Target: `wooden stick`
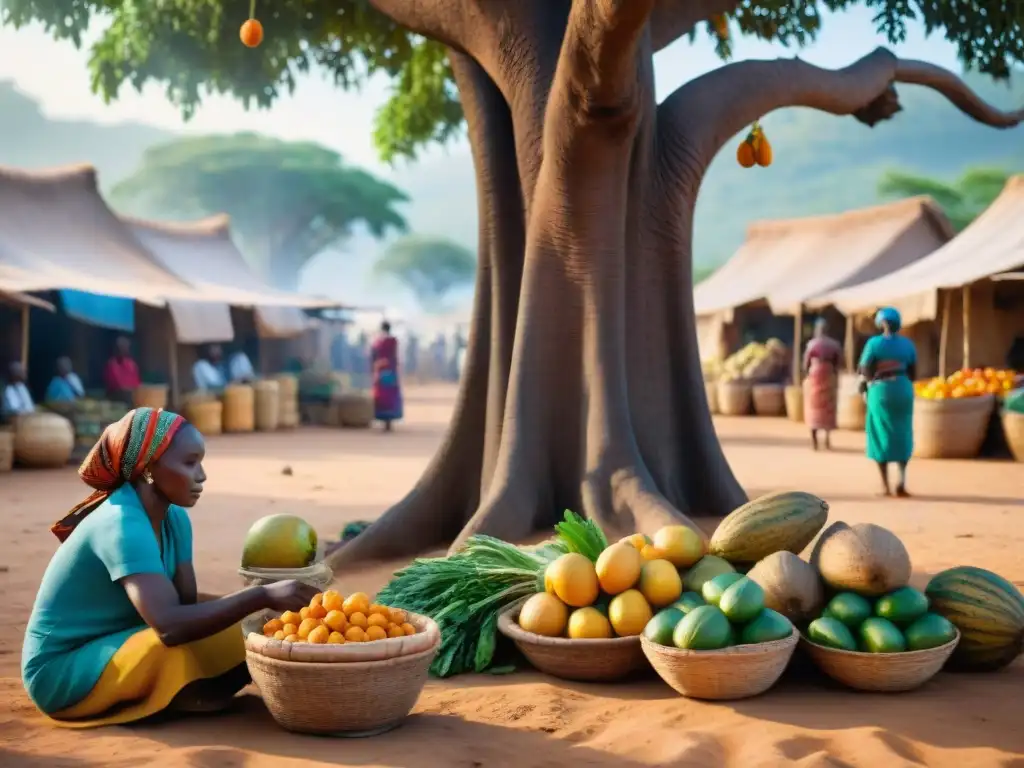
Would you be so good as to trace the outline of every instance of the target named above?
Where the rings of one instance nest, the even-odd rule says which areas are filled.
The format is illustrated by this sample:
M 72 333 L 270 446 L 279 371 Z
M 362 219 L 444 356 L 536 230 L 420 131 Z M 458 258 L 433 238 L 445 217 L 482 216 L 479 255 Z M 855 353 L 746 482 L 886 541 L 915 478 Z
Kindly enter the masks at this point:
M 948 356 L 949 334 L 951 311 L 952 291 L 946 289 L 943 293 L 942 319 L 940 332 L 939 351 L 939 375 L 944 378 L 948 375 Z
M 962 288 L 963 298 L 962 302 L 963 346 L 963 368 L 970 368 L 970 312 L 971 308 L 970 295 L 971 286 L 967 285 Z
M 30 307 L 26 304 L 22 305 L 21 320 L 21 343 L 20 358 L 21 364 L 26 376 L 28 371 L 30 331 Z
M 179 401 L 178 353 L 178 351 L 175 329 L 172 316 L 168 307 L 166 316 L 167 320 L 168 351 L 169 355 L 168 361 L 169 367 L 169 403 L 172 409 L 178 410 Z
M 792 378 L 793 384 L 799 386 L 802 381 L 802 342 L 803 320 L 803 308 L 802 304 L 798 306 L 794 319 L 794 338 L 792 354 Z
M 846 369 L 850 373 L 855 373 L 855 335 L 854 330 L 856 319 L 856 314 L 852 313 L 846 319 L 845 337 L 844 341 Z

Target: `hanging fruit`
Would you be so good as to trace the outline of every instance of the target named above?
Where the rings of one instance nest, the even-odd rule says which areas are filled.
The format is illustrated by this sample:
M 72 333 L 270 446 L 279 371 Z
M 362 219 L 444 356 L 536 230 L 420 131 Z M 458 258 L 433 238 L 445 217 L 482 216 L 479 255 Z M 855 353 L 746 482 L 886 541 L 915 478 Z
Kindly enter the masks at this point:
M 720 39 L 724 41 L 728 41 L 730 36 L 728 22 L 728 17 L 724 14 L 719 14 L 711 17 L 711 21 L 712 25 Z
M 753 146 L 747 138 L 739 144 L 737 151 L 737 161 L 743 168 L 752 168 L 756 163 L 756 153 Z
M 770 166 L 773 160 L 773 153 L 772 148 L 761 127 L 759 121 L 755 121 L 748 134 L 741 143 L 737 150 L 737 161 L 744 168 L 752 168 L 755 164 L 764 167 Z
M 260 45 L 264 36 L 262 24 L 255 17 L 255 8 L 256 0 L 250 0 L 250 10 L 249 19 L 240 27 L 240 38 L 243 45 L 250 48 L 254 48 Z

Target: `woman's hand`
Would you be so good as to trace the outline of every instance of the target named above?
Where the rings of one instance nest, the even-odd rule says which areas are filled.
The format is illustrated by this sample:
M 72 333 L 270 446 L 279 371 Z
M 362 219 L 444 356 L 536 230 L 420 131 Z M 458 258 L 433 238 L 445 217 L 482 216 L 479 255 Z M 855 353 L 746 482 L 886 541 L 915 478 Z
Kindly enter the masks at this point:
M 262 586 L 268 608 L 281 612 L 298 609 L 308 605 L 314 596 L 320 591 L 316 588 L 296 580 L 285 580 Z

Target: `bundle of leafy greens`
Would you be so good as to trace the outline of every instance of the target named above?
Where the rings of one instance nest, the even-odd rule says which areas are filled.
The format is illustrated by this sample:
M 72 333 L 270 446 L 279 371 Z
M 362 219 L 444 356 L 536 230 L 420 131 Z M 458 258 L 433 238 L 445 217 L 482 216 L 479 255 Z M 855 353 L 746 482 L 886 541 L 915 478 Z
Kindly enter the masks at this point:
M 510 671 L 509 667 L 493 666 L 497 644 L 497 621 L 502 609 L 514 601 L 543 590 L 544 571 L 552 561 L 569 552 L 578 552 L 594 562 L 607 545 L 607 540 L 599 527 L 567 510 L 563 521 L 556 525 L 556 537 L 535 547 L 519 547 L 489 536 L 479 535 L 471 537 L 459 552 L 445 558 L 421 558 L 399 571 L 377 596 L 379 602 L 431 617 L 437 622 L 441 631 L 441 645 L 430 672 L 440 678 L 473 671 L 499 673 Z

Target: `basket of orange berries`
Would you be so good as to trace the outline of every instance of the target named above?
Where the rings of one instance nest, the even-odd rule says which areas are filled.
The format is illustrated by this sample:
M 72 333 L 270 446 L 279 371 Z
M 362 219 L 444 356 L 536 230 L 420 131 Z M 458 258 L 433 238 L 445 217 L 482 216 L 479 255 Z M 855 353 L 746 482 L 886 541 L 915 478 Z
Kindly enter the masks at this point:
M 272 716 L 282 727 L 294 732 L 346 736 L 371 736 L 395 728 L 411 711 L 427 679 L 428 671 L 441 641 L 438 625 L 427 617 L 373 603 L 365 593 L 357 592 L 345 597 L 333 589 L 315 595 L 310 604 L 299 611 L 287 611 L 278 616 L 256 613 L 243 623 L 248 668 Z
M 915 382 L 914 441 L 914 456 L 926 458 L 974 458 L 980 453 L 997 400 L 1013 389 L 1016 373 L 1011 370 L 990 368 L 978 369 L 964 368 L 946 377 L 936 377 L 930 380 Z

